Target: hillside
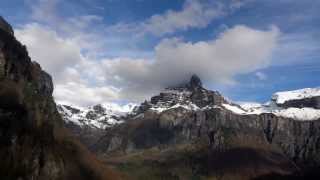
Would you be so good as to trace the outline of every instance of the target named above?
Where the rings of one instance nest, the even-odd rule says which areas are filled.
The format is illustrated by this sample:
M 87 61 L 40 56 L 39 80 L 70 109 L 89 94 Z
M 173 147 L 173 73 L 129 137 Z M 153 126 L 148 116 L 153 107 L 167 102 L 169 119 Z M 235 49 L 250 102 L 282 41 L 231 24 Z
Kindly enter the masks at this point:
M 0 18 L 0 141 L 0 156 L 1 160 L 0 169 L 0 179 L 7 180 L 23 179 L 26 180 L 40 180 L 101 179 L 120 179 L 119 174 L 103 164 L 98 160 L 65 129 L 61 118 L 58 112 L 52 96 L 53 88 L 53 84 L 50 75 L 43 71 L 38 63 L 31 61 L 25 46 L 16 40 L 11 26 L 2 18 Z

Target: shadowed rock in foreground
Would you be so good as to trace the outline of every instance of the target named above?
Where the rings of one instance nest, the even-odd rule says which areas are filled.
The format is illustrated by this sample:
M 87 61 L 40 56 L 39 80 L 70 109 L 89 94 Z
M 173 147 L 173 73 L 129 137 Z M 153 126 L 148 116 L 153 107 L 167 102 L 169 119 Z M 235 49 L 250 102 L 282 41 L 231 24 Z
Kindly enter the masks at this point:
M 0 17 L 0 157 L 1 161 L 0 166 L 0 179 L 5 180 L 53 180 L 88 179 L 92 180 L 97 179 L 119 179 L 119 175 L 103 165 L 93 156 L 79 143 L 73 138 L 63 126 L 62 119 L 57 111 L 55 103 L 52 96 L 53 88 L 51 77 L 41 69 L 40 65 L 31 61 L 25 47 L 18 42 L 13 35 L 13 31 L 10 25 Z

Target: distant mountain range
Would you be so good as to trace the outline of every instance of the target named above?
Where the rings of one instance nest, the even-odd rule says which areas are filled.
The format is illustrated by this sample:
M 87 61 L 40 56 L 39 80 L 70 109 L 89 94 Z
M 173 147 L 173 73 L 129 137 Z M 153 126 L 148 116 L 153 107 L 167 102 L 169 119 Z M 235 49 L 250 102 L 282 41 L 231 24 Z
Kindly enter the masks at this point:
M 164 89 L 160 94 L 136 106 L 131 104 L 122 108 L 116 105 L 98 105 L 73 112 L 72 108 L 68 106 L 59 107 L 60 112 L 63 116 L 68 127 L 73 131 L 77 129 L 76 134 L 89 149 L 97 154 L 107 162 L 114 165 L 133 179 L 139 179 L 139 177 L 151 177 L 157 179 L 157 173 L 164 177 L 189 179 L 202 177 L 211 178 L 233 179 L 274 178 L 302 178 L 307 176 L 310 169 L 318 168 L 320 163 L 320 129 L 319 88 L 299 90 L 275 93 L 269 102 L 264 104 L 250 103 L 237 104 L 229 101 L 218 92 L 205 89 L 202 85 L 200 78 L 194 74 L 188 83 Z M 68 124 L 77 124 L 77 128 Z M 96 132 L 97 136 L 92 137 Z M 144 174 L 147 170 L 150 173 Z
M 67 124 L 71 123 L 75 125 L 84 126 L 88 126 L 92 128 L 105 129 L 124 122 L 124 121 L 128 115 L 139 115 L 140 111 L 143 111 L 147 109 L 159 113 L 180 107 L 185 109 L 194 111 L 204 109 L 217 108 L 217 107 L 232 111 L 233 113 L 241 115 L 257 115 L 265 113 L 271 113 L 277 116 L 287 118 L 303 121 L 311 121 L 320 119 L 320 88 L 308 88 L 291 91 L 275 92 L 269 101 L 263 104 L 257 103 L 241 103 L 237 104 L 229 101 L 222 97 L 223 103 L 217 105 L 209 104 L 203 107 L 200 107 L 190 101 L 188 97 L 192 92 L 182 87 L 177 87 L 175 88 L 166 88 L 165 90 L 161 91 L 159 96 L 152 97 L 150 102 L 147 101 L 139 105 L 131 103 L 121 106 L 117 104 L 113 103 L 100 104 L 86 108 L 78 107 L 73 107 L 70 105 L 58 105 L 58 110 Z M 205 98 L 199 101 L 208 101 Z M 218 94 L 222 96 L 217 92 L 214 93 Z

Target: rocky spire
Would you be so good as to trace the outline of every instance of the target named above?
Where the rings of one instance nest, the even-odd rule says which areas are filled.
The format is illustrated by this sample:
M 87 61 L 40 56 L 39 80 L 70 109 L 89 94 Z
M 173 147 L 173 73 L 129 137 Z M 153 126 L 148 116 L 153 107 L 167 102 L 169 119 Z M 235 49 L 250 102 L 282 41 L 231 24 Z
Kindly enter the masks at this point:
M 202 88 L 202 83 L 200 78 L 195 74 L 193 74 L 191 78 L 189 83 L 188 83 L 187 87 L 193 89 Z
M 12 35 L 14 35 L 14 33 L 13 29 L 9 23 L 1 16 L 0 17 L 0 29 Z

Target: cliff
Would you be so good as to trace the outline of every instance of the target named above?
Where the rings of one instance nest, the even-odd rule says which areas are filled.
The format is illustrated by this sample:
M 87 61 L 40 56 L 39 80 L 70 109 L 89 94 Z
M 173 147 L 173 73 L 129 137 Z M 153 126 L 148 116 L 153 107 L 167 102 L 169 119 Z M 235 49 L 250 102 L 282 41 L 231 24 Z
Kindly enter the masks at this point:
M 15 39 L 13 31 L 10 25 L 0 17 L 0 156 L 1 160 L 0 169 L 0 175 L 1 179 L 9 180 L 20 179 L 31 180 L 95 179 L 119 179 L 119 175 L 103 165 L 69 134 L 63 126 L 63 122 L 57 110 L 56 105 L 52 96 L 53 88 L 53 84 L 50 75 L 43 71 L 38 63 L 32 62 L 25 47 Z

